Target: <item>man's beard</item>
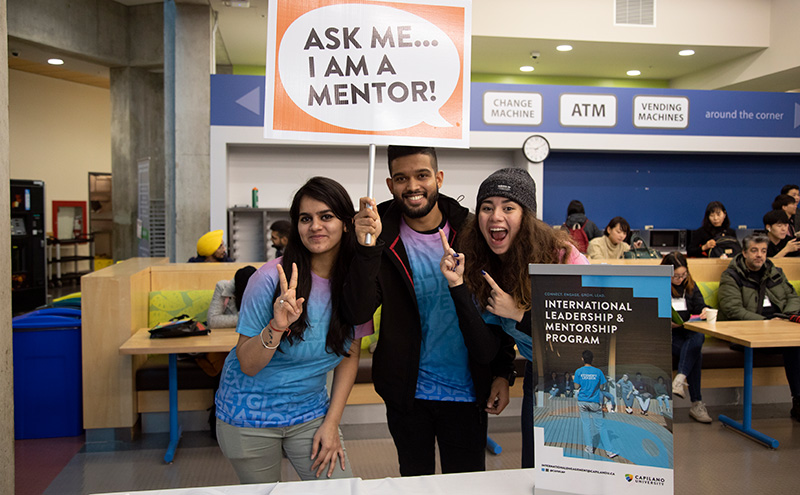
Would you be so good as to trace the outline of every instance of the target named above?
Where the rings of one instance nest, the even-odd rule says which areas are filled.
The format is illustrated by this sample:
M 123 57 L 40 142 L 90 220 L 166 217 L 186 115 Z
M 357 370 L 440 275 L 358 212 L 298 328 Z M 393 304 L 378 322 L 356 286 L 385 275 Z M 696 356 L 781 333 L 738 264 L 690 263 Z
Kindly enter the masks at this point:
M 412 208 L 408 206 L 402 197 L 400 203 L 402 208 L 403 214 L 409 218 L 414 219 L 425 217 L 437 204 L 439 195 L 438 188 L 429 196 L 425 196 L 427 203 L 417 208 Z

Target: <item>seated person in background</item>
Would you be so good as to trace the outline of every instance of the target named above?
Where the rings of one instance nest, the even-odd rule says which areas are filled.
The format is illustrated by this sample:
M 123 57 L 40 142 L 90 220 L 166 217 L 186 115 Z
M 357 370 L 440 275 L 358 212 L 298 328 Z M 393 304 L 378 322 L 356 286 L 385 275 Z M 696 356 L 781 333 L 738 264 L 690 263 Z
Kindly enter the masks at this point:
M 734 230 L 730 228 L 730 222 L 724 205 L 718 201 L 712 201 L 707 205 L 701 228 L 692 232 L 690 244 L 687 248 L 687 253 L 688 257 L 721 257 L 710 252 L 716 245 L 718 240 L 723 237 L 730 237 L 736 240 L 736 235 Z
M 551 398 L 556 397 L 562 393 L 563 389 L 563 384 L 560 379 L 557 372 L 553 371 L 549 380 L 546 385 L 546 388 L 549 393 Z
M 653 386 L 654 391 L 662 412 L 669 412 L 669 397 L 665 382 L 663 376 L 659 376 L 656 382 Z
M 702 349 L 705 337 L 702 333 L 692 331 L 671 321 L 672 329 L 672 354 L 679 357 L 676 375 L 672 383 L 672 393 L 685 399 L 687 387 L 692 404 L 689 413 L 690 418 L 702 423 L 711 423 L 712 421 L 702 400 L 701 389 Z M 673 273 L 671 284 L 672 308 L 676 311 L 683 321 L 687 321 L 692 315 L 700 315 L 701 319 L 705 317 L 707 306 L 701 293 L 688 270 L 688 263 L 685 257 L 679 252 L 674 252 L 666 255 L 660 264 L 673 266 Z
M 189 259 L 188 262 L 232 262 L 233 260 L 227 256 L 226 248 L 223 241 L 223 230 L 215 230 L 205 233 L 197 242 L 197 256 Z
M 289 234 L 291 230 L 291 225 L 289 221 L 283 220 L 277 220 L 271 224 L 270 228 L 271 230 L 271 238 L 272 246 L 276 251 L 275 258 L 282 257 L 284 249 L 288 243 Z
M 785 194 L 790 196 L 794 198 L 796 202 L 800 202 L 800 187 L 796 184 L 786 184 L 781 190 L 781 194 Z M 800 232 L 800 216 L 795 214 L 794 222 L 794 226 L 795 232 Z
M 771 258 L 792 257 L 797 257 L 800 253 L 800 240 L 793 236 L 789 236 L 789 221 L 783 211 L 779 210 L 773 210 L 764 215 L 763 220 L 769 242 L 767 252 L 767 256 Z
M 625 405 L 625 409 L 628 414 L 633 414 L 633 403 L 634 387 L 627 374 L 623 374 L 621 378 L 617 383 L 619 389 L 620 395 Z
M 643 377 L 640 372 L 636 372 L 634 384 L 635 390 L 634 394 L 639 403 L 642 415 L 647 415 L 651 400 L 653 396 L 650 385 Z
M 769 240 L 765 235 L 749 235 L 743 241 L 744 251 L 732 259 L 727 269 L 721 276 L 718 295 L 720 310 L 719 316 L 721 320 L 763 320 L 773 318 L 776 313 L 791 315 L 800 313 L 800 298 L 788 281 L 784 273 L 767 258 Z M 790 412 L 791 416 L 800 422 L 800 347 L 786 347 L 760 350 L 756 352 L 782 352 L 785 370 L 791 393 L 793 406 Z
M 233 280 L 222 280 L 217 282 L 207 314 L 208 318 L 208 326 L 213 329 L 220 328 L 235 328 L 238 322 L 238 315 L 242 297 L 248 281 L 250 277 L 256 270 L 253 266 L 248 266 L 238 269 Z M 224 353 L 226 357 L 228 353 Z
M 600 237 L 590 240 L 587 252 L 587 257 L 591 259 L 618 259 L 623 258 L 624 252 L 628 251 L 631 247 L 625 240 L 630 230 L 629 223 L 622 217 L 618 216 L 611 219 L 604 231 L 604 235 Z
M 573 200 L 568 204 L 567 217 L 564 226 L 575 243 L 581 253 L 585 254 L 588 248 L 588 243 L 593 239 L 602 236 L 602 232 L 597 225 L 586 217 L 583 204 L 577 200 Z
M 795 226 L 794 228 L 797 206 L 797 200 L 793 197 L 787 194 L 781 194 L 776 197 L 772 204 L 772 209 L 775 210 L 783 211 L 787 218 L 789 227 L 788 231 L 788 235 L 794 237 L 795 235 Z
M 573 397 L 575 388 L 572 374 L 568 372 L 564 374 L 564 395 L 569 398 Z

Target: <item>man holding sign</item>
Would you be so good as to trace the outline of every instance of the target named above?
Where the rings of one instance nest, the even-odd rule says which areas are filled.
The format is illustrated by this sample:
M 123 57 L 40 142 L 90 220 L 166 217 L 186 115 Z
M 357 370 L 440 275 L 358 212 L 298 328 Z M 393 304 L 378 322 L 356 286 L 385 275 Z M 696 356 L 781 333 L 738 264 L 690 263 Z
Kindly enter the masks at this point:
M 362 198 L 360 211 L 355 219 L 357 229 L 367 229 L 379 237 L 372 247 L 359 246 L 345 285 L 345 310 L 352 321 L 366 321 L 382 303 L 379 341 L 373 358 L 373 383 L 387 405 L 387 421 L 397 449 L 402 476 L 435 474 L 435 443 L 439 445 L 442 473 L 484 470 L 488 413 L 499 414 L 508 403 L 508 378 L 513 375 L 514 341 L 507 340 L 491 362 L 479 362 L 466 349 L 481 343 L 466 343 L 458 326 L 458 317 L 445 279 L 441 274 L 439 266 L 444 250 L 439 230 L 453 243 L 469 215 L 469 211 L 453 199 L 439 194 L 444 174 L 438 168 L 435 149 L 391 145 L 388 150 L 390 176 L 387 185 L 394 199 L 379 205 L 375 213 L 373 199 Z

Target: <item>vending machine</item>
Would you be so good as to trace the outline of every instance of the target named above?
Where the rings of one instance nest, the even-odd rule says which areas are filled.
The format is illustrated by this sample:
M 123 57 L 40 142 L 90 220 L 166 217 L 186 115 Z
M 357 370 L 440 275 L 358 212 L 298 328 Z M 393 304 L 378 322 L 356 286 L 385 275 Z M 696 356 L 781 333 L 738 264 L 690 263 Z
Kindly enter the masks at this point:
M 45 207 L 44 182 L 36 180 L 19 180 L 11 179 L 10 184 L 11 189 L 10 198 L 12 286 L 12 310 L 14 315 L 32 310 L 47 303 L 47 273 L 45 219 L 44 215 Z

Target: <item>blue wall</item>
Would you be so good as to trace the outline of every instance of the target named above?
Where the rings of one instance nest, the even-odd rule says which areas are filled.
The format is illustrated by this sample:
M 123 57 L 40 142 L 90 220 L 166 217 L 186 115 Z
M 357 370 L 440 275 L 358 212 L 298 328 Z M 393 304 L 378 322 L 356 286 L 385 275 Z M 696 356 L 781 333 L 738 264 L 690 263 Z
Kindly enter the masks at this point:
M 544 221 L 553 225 L 564 223 L 568 203 L 573 199 L 583 201 L 588 217 L 602 229 L 612 217 L 619 215 L 625 217 L 634 229 L 649 225 L 659 228 L 683 228 L 692 230 L 700 227 L 706 205 L 713 200 L 721 201 L 726 207 L 734 229 L 743 224 L 751 228 L 763 228 L 762 217 L 771 207 L 771 203 L 784 184 L 800 184 L 800 156 L 669 154 L 573 153 L 553 152 L 544 164 Z

